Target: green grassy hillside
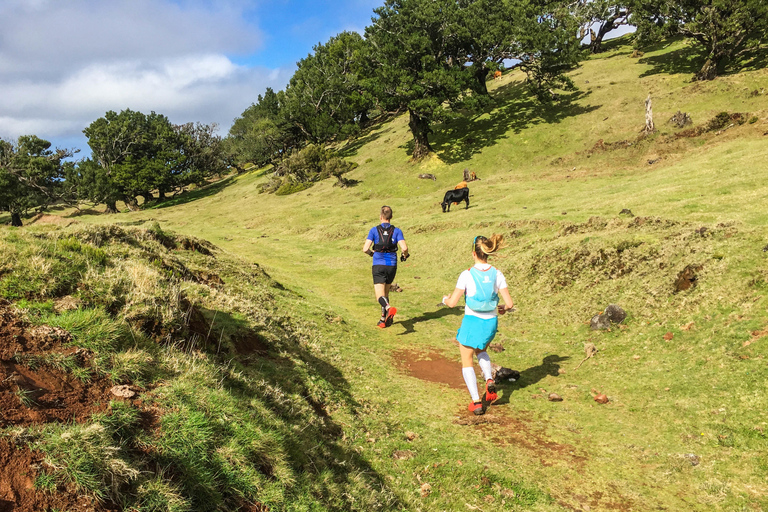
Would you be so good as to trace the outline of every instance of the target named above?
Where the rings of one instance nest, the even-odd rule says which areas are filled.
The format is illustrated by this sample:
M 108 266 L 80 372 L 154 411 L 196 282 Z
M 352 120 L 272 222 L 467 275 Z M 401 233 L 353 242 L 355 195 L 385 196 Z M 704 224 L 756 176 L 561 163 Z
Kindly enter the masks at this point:
M 190 340 L 182 315 L 193 305 L 228 352 L 208 346 L 139 344 L 161 371 L 119 377 L 144 383 L 153 401 L 168 409 L 153 439 L 140 446 L 165 446 L 182 427 L 206 433 L 195 455 L 172 451 L 171 469 L 197 457 L 212 461 L 201 474 L 224 511 L 241 499 L 280 510 L 350 509 L 463 510 L 759 510 L 768 508 L 765 395 L 768 280 L 765 173 L 768 150 L 768 70 L 750 69 L 706 83 L 689 82 L 696 63 L 683 40 L 635 56 L 621 39 L 570 74 L 580 89 L 548 107 L 535 103 L 516 70 L 489 85 L 497 107 L 482 115 L 435 128 L 433 159 L 410 163 L 407 119 L 398 117 L 337 149 L 360 166 L 349 175 L 361 183 L 341 190 L 328 181 L 288 197 L 258 194 L 264 173 L 243 174 L 160 207 L 116 215 L 80 215 L 75 226 L 3 229 L 6 256 L 0 268 L 0 292 L 9 299 L 39 302 L 71 293 L 149 333 L 148 325 L 177 326 L 173 339 Z M 475 234 L 505 233 L 509 246 L 494 262 L 506 275 L 519 312 L 501 319 L 498 340 L 505 350 L 490 356 L 495 363 L 522 371 L 520 381 L 501 385 L 501 399 L 478 424 L 468 413 L 454 338 L 462 312 L 435 306 L 471 261 L 468 247 Z M 359 251 L 382 203 L 392 206 L 414 256 L 398 269 L 397 322 L 387 330 L 375 329 L 378 312 L 370 284 L 370 260 Z M 65 265 L 67 260 L 42 253 L 35 244 L 72 239 L 107 252 L 104 271 Z M 191 504 L 202 502 L 192 483 L 197 474 L 171 470 L 144 478 Z M 471 208 L 440 212 L 442 193 L 459 182 L 466 167 L 482 179 L 471 183 Z M 162 247 L 158 232 L 178 242 L 192 235 L 219 246 L 215 258 Z M 131 276 L 116 306 L 100 302 L 113 291 L 88 291 L 99 273 Z M 628 312 L 628 320 L 608 331 L 590 331 L 590 318 L 613 302 Z M 117 223 L 141 225 L 129 238 L 114 245 L 97 244 L 88 233 L 132 228 L 86 226 Z M 657 134 L 640 138 L 647 94 L 652 94 Z M 45 451 L 49 431 L 27 426 L 17 437 Z M 266 338 L 261 349 L 238 353 L 238 337 L 253 330 Z M 691 115 L 694 125 L 682 130 L 665 123 L 678 109 Z M 722 112 L 743 113 L 742 120 L 711 129 L 710 120 Z M 270 446 L 280 454 L 271 473 L 258 466 Z M 61 286 L 45 285 L 66 268 L 79 273 Z M 124 487 L 132 503 L 143 503 L 139 480 Z M 169 283 L 136 296 L 137 282 L 154 284 L 158 274 Z M 68 327 L 60 316 L 45 312 L 38 321 Z M 163 458 L 154 455 L 131 462 L 139 470 Z M 200 272 L 220 274 L 225 285 L 206 283 Z M 586 342 L 600 351 L 581 365 Z M 242 462 L 225 472 L 218 456 Z M 131 269 L 135 257 L 156 274 Z M 696 286 L 680 291 L 676 285 L 687 276 Z M 592 400 L 600 392 L 611 398 L 604 406 Z M 200 377 L 184 377 L 187 368 L 199 368 Z M 417 179 L 420 173 L 435 173 L 437 181 Z M 547 401 L 550 392 L 561 394 L 563 402 Z M 253 457 L 241 445 L 257 442 Z M 116 363 L 103 362 L 106 376 Z M 183 288 L 184 304 L 173 294 Z

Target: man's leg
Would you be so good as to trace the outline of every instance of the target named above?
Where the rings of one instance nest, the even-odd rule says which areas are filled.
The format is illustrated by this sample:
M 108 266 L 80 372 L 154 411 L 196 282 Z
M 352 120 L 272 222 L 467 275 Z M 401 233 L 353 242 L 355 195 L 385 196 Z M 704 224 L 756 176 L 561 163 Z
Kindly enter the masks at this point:
M 388 293 L 389 285 L 385 283 L 375 283 L 374 286 L 375 295 L 377 301 L 381 307 L 381 322 L 385 321 L 387 312 L 388 304 Z

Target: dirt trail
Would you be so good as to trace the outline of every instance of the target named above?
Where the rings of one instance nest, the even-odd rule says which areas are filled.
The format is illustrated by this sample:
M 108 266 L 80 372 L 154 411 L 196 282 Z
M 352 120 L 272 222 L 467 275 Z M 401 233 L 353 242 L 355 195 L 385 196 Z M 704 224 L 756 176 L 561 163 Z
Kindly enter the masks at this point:
M 492 405 L 484 416 L 474 416 L 463 407 L 459 409 L 454 424 L 467 426 L 474 429 L 485 438 L 491 440 L 494 445 L 512 447 L 512 452 L 523 454 L 534 460 L 538 460 L 543 467 L 564 466 L 576 469 L 581 472 L 586 471 L 589 461 L 588 453 L 577 446 L 552 440 L 545 430 L 530 413 L 522 411 L 511 411 L 509 406 L 502 405 Z M 429 382 L 447 385 L 451 389 L 466 390 L 461 373 L 461 364 L 457 357 L 452 359 L 435 352 L 422 352 L 415 350 L 399 350 L 392 353 L 394 362 L 403 371 L 412 377 Z M 588 505 L 591 509 L 628 511 L 634 509 L 632 501 L 622 496 L 618 490 L 610 495 L 599 492 L 592 492 L 587 495 L 575 494 L 571 488 L 567 493 L 568 499 L 558 499 L 558 505 L 571 510 L 587 510 L 582 505 Z

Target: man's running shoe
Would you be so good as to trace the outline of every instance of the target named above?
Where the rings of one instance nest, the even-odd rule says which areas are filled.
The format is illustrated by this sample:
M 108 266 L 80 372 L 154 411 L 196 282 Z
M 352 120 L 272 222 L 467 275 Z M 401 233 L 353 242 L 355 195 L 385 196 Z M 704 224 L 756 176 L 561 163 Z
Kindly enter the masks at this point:
M 384 320 L 379 320 L 377 324 L 377 327 L 382 329 L 386 327 L 387 327 L 386 321 Z
M 390 307 L 387 311 L 386 320 L 385 319 L 386 327 L 387 327 L 391 326 L 393 322 L 393 319 L 396 313 L 397 313 L 397 309 L 394 307 Z
M 482 402 L 470 402 L 469 407 L 468 405 L 468 410 L 476 415 L 483 415 L 485 412 L 486 408 Z
M 489 378 L 486 382 L 486 389 L 483 398 L 483 402 L 489 405 L 498 398 L 498 394 L 496 392 L 495 380 Z

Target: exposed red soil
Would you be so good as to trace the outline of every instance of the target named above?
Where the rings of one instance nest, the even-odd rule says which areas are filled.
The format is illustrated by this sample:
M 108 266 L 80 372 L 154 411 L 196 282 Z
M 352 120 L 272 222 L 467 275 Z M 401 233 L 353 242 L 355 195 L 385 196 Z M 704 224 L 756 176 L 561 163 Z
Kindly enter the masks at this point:
M 34 483 L 37 477 L 44 472 L 43 467 L 44 456 L 25 447 L 15 446 L 8 441 L 0 439 L 0 512 L 39 512 L 53 510 L 64 510 L 72 512 L 97 512 L 111 510 L 117 510 L 100 504 L 93 498 L 79 494 L 75 490 L 60 485 L 53 493 L 35 489 Z
M 577 503 L 569 503 L 564 500 L 557 500 L 558 504 L 565 509 L 577 512 L 581 512 L 585 510 L 613 510 L 623 512 L 629 512 L 636 509 L 635 504 L 622 496 L 615 487 L 610 493 L 606 493 L 599 491 L 594 491 L 586 495 L 581 494 L 577 491 L 569 492 L 568 497 Z
M 95 375 L 85 383 L 63 369 L 53 366 L 52 362 L 66 357 L 74 360 L 80 367 L 88 368 L 91 356 L 89 352 L 65 345 L 71 341 L 71 336 L 63 330 L 46 326 L 32 327 L 22 320 L 6 302 L 0 302 L 0 427 L 21 426 L 51 422 L 84 421 L 94 413 L 107 410 L 111 397 L 109 390 L 112 384 L 106 379 Z M 31 451 L 28 447 L 15 445 L 8 440 L 0 438 L 0 512 L 33 512 L 53 510 L 65 510 L 73 512 L 89 512 L 114 510 L 85 495 L 79 494 L 73 487 L 59 486 L 54 490 L 36 490 L 34 484 L 36 478 L 45 472 L 43 454 Z
M 63 355 L 75 358 L 81 366 L 88 366 L 88 353 L 69 347 L 61 346 L 72 338 L 63 330 L 44 326 L 32 328 L 22 320 L 5 304 L 0 304 L 0 426 L 37 424 L 53 421 L 83 421 L 93 413 L 106 410 L 110 398 L 109 391 L 111 384 L 107 379 L 94 376 L 87 383 L 64 371 L 44 363 L 46 356 Z M 31 355 L 36 359 L 35 365 L 29 364 Z
M 523 448 L 540 461 L 542 465 L 548 467 L 560 463 L 565 463 L 571 466 L 583 466 L 587 459 L 586 455 L 570 444 L 558 443 L 549 439 L 543 429 L 537 429 L 529 418 L 523 419 L 520 412 L 516 413 L 516 418 L 508 416 L 497 407 L 491 406 L 486 416 L 493 415 L 495 421 L 489 421 L 477 425 L 485 437 L 490 439 L 496 445 L 514 446 L 518 448 Z
M 462 369 L 457 350 L 455 361 L 435 352 L 428 353 L 405 349 L 393 352 L 393 358 L 397 366 L 406 371 L 410 376 L 429 382 L 445 384 L 454 389 L 465 389 L 465 384 L 462 375 Z
M 110 399 L 109 390 L 111 384 L 105 379 L 97 379 L 86 383 L 61 370 L 47 367 L 38 367 L 34 370 L 24 365 L 6 361 L 0 361 L 0 427 L 11 425 L 26 425 L 57 421 L 83 421 L 94 413 L 106 410 Z

